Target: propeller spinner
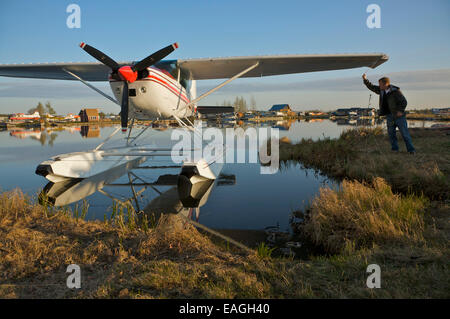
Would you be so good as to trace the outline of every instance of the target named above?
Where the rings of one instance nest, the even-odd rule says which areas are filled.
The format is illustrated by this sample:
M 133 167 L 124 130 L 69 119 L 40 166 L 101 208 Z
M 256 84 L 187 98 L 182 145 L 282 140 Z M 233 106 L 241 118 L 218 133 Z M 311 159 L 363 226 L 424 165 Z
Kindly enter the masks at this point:
M 131 66 L 121 66 L 111 58 L 99 50 L 83 42 L 79 44 L 81 48 L 93 57 L 110 68 L 113 76 L 117 76 L 124 84 L 121 105 L 121 121 L 122 131 L 126 133 L 128 121 L 129 98 L 128 83 L 132 83 L 140 78 L 138 73 L 153 65 L 161 60 L 178 48 L 178 43 L 174 43 L 152 54 Z

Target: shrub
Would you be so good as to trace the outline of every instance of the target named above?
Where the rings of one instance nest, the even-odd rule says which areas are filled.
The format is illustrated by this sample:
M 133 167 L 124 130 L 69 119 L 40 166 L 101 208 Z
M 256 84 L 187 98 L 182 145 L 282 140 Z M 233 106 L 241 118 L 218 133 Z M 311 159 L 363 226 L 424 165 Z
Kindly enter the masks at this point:
M 370 248 L 375 244 L 379 244 L 391 241 L 402 241 L 409 240 L 418 241 L 423 239 L 424 224 L 422 212 L 427 203 L 426 197 L 410 195 L 404 196 L 394 194 L 383 178 L 375 178 L 371 185 L 354 181 L 344 180 L 340 189 L 321 188 L 319 196 L 312 201 L 310 212 L 303 228 L 304 233 L 316 244 L 322 246 L 330 253 L 338 253 L 349 247 L 362 248 Z

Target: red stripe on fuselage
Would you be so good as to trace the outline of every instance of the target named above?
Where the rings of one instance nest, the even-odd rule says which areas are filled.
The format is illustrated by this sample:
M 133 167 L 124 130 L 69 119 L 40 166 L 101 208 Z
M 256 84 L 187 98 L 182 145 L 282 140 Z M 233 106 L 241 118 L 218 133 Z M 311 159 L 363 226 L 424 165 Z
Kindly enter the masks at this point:
M 151 75 L 149 75 L 146 79 L 142 79 L 142 80 L 147 81 L 149 80 L 160 84 L 169 89 L 170 91 L 178 96 L 180 96 L 185 102 L 189 103 L 189 99 L 184 95 L 179 91 L 175 88 L 165 81 L 155 76 Z
M 181 85 L 168 73 L 164 73 L 163 71 L 153 67 L 150 67 L 153 72 L 159 77 L 162 78 L 159 80 L 165 80 L 167 81 L 169 85 L 175 85 L 173 86 Z M 150 72 L 148 77 L 152 76 L 152 74 Z M 176 88 L 175 90 L 177 90 Z M 173 83 L 174 82 L 176 83 Z
M 157 80 L 153 79 L 148 79 L 145 81 L 150 81 L 156 83 L 157 83 L 169 90 L 172 93 L 177 96 L 177 97 L 182 99 L 185 103 L 189 103 L 189 100 L 185 97 L 184 96 L 179 94 L 176 92 L 175 92 L 167 86 L 161 82 Z

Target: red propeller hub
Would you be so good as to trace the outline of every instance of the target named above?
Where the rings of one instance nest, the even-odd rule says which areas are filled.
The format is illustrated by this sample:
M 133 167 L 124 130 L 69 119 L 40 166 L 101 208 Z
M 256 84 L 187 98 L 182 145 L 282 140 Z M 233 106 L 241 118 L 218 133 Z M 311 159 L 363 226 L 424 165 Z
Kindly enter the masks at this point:
M 137 80 L 138 75 L 137 71 L 133 71 L 131 67 L 129 66 L 124 66 L 120 68 L 119 68 L 118 72 L 122 80 L 132 83 Z

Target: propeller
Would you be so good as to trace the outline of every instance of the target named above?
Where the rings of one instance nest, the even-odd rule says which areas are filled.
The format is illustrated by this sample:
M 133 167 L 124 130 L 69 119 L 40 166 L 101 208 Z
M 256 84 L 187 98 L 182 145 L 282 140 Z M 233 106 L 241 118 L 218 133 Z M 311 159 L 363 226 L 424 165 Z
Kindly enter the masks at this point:
M 119 69 L 119 65 L 111 58 L 102 52 L 89 45 L 84 43 L 85 42 L 80 42 L 80 47 L 93 57 L 104 64 L 111 68 L 111 69 L 115 71 L 115 70 Z
M 161 60 L 168 55 L 178 48 L 178 43 L 174 43 L 170 45 L 169 45 L 162 49 L 152 54 L 135 64 L 132 68 L 135 71 L 141 71 Z
M 129 99 L 128 82 L 124 81 L 122 96 L 121 107 L 121 114 L 120 112 L 121 118 L 121 123 L 122 131 L 126 131 L 127 130 L 128 118 L 128 111 Z
M 146 76 L 143 71 L 161 60 L 178 48 L 178 43 L 174 43 L 163 48 L 153 53 L 135 64 L 122 66 L 101 51 L 83 42 L 79 44 L 81 48 L 94 58 L 110 68 L 112 71 L 111 75 L 118 80 L 122 80 L 124 84 L 122 93 L 121 110 L 120 114 L 121 116 L 121 124 L 123 132 L 127 132 L 129 102 L 129 98 L 128 83 L 132 83 L 142 77 Z

